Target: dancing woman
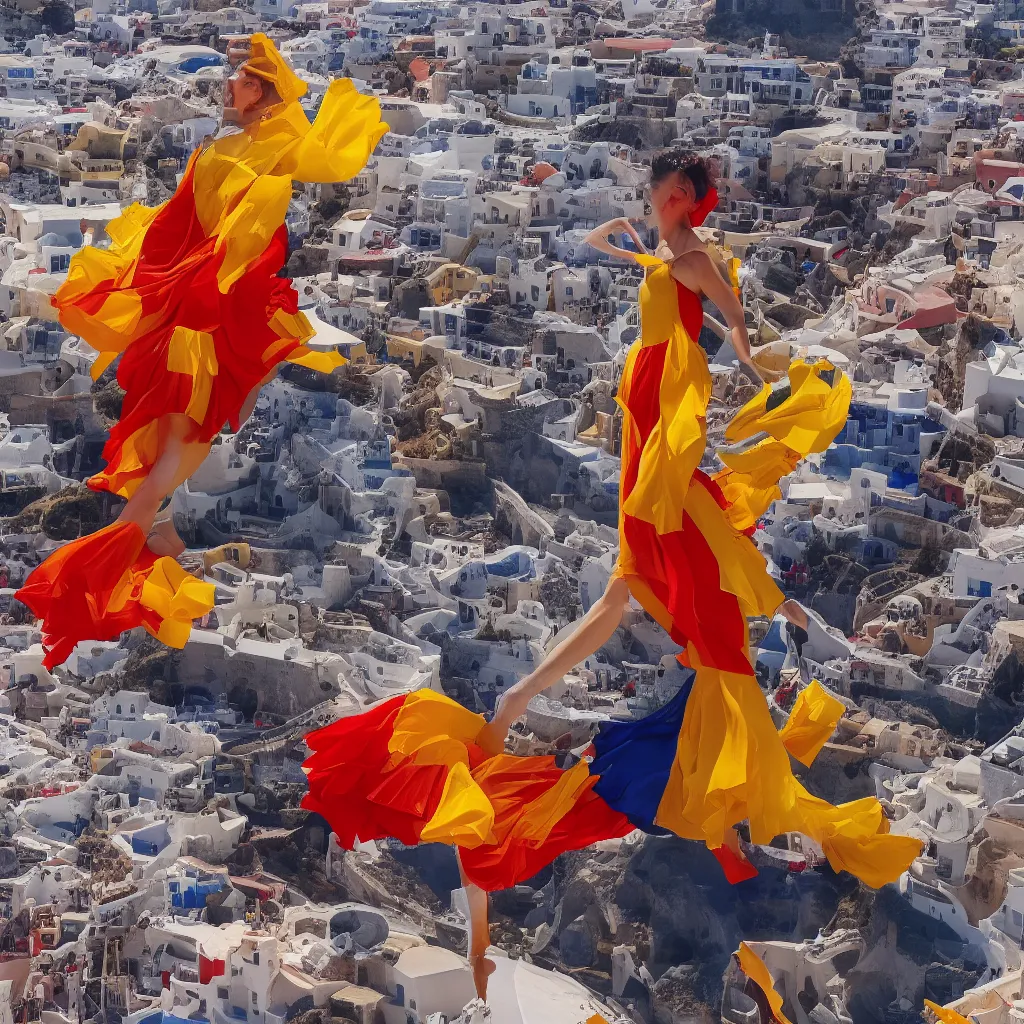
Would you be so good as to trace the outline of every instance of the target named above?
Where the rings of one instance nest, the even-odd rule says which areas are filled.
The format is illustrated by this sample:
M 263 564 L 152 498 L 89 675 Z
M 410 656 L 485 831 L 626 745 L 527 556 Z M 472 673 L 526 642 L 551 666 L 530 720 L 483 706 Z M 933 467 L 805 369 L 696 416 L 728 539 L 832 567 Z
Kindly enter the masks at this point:
M 559 853 L 637 829 L 704 841 L 735 882 L 754 873 L 740 851 L 734 827 L 746 821 L 752 843 L 766 844 L 782 833 L 800 832 L 819 844 L 831 863 L 876 887 L 898 878 L 921 850 L 916 839 L 890 835 L 880 802 L 868 798 L 837 807 L 811 796 L 792 774 L 790 754 L 808 765 L 832 733 L 844 707 L 815 683 L 802 692 L 782 734 L 776 731 L 750 662 L 747 617 L 781 614 L 805 626 L 803 609 L 783 598 L 749 534 L 801 457 L 826 449 L 845 422 L 852 390 L 847 379 L 828 363 L 793 362 L 786 386 L 764 388 L 732 418 L 721 455 L 726 469 L 712 477 L 701 471 L 711 386 L 706 357 L 696 342 L 702 325 L 702 295 L 715 302 L 727 322 L 738 359 L 755 374 L 741 307 L 721 269 L 692 231 L 718 202 L 708 164 L 691 154 L 669 151 L 652 162 L 651 200 L 660 233 L 662 256 L 650 256 L 625 221 L 603 225 L 587 239 L 597 249 L 634 259 L 649 271 L 640 292 L 641 336 L 629 353 L 617 399 L 623 411 L 618 565 L 603 596 L 534 671 L 503 693 L 491 723 L 428 689 L 393 699 L 309 735 L 307 807 L 327 817 L 342 846 L 392 836 L 407 844 L 440 841 L 455 845 L 472 912 L 470 954 L 479 993 L 486 992 L 487 893 L 528 879 Z M 683 649 L 678 659 L 694 671 L 672 701 L 643 720 L 602 725 L 587 756 L 565 771 L 550 757 L 515 757 L 502 752 L 508 728 L 531 700 L 611 639 L 631 595 Z M 639 252 L 619 249 L 606 239 L 619 228 L 631 234 Z
M 260 388 L 285 360 L 327 373 L 344 360 L 310 351 L 304 344 L 313 334 L 289 280 L 279 276 L 287 255 L 286 215 L 295 181 L 331 183 L 348 180 L 362 169 L 384 131 L 377 99 L 358 94 L 350 80 L 332 81 L 312 126 L 298 103 L 307 89 L 264 34 L 228 51 L 233 71 L 224 89 L 224 129 L 192 156 L 174 197 L 155 209 L 133 205 L 108 225 L 109 249 L 85 248 L 73 257 L 68 275 L 52 299 L 62 325 L 101 352 L 92 369 L 96 378 L 120 355 L 117 379 L 125 393 L 121 414 L 103 451 L 106 468 L 88 481 L 89 487 L 128 499 L 115 524 L 60 548 L 33 572 L 16 596 L 41 619 L 46 668 L 64 662 L 79 641 L 109 639 L 139 624 L 171 646 L 183 647 L 194 619 L 213 607 L 213 587 L 188 576 L 174 560 L 185 548 L 168 517 L 158 522 L 161 505 L 204 462 L 214 438 L 228 423 L 234 431 L 252 414 Z

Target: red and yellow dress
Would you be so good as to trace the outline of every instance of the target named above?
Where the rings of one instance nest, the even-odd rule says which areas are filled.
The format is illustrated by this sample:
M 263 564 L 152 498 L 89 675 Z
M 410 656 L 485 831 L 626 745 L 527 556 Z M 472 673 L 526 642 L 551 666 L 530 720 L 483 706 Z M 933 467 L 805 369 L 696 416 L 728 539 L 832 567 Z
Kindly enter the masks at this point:
M 101 352 L 92 370 L 95 378 L 120 355 L 117 378 L 125 393 L 121 415 L 104 449 L 105 469 L 89 480 L 89 487 L 130 498 L 159 456 L 161 417 L 182 413 L 191 421 L 187 442 L 210 442 L 228 423 L 234 430 L 247 395 L 284 359 L 327 373 L 344 360 L 310 351 L 304 344 L 313 334 L 290 281 L 279 275 L 288 254 L 285 218 L 295 182 L 342 182 L 360 172 L 385 130 L 377 99 L 359 94 L 349 79 L 332 82 L 311 125 L 298 102 L 306 90 L 265 35 L 256 34 L 246 68 L 274 85 L 280 100 L 253 126 L 218 138 L 193 154 L 174 197 L 155 209 L 134 204 L 108 225 L 110 248 L 87 247 L 73 257 L 67 278 L 53 297 L 61 324 Z M 169 587 L 165 605 L 179 594 L 178 572 L 143 553 L 145 539 L 139 526 L 125 522 L 65 546 L 35 570 L 17 596 L 42 619 L 48 667 L 65 659 L 77 640 L 111 638 L 132 625 L 153 629 L 160 616 L 145 608 L 137 580 L 148 579 L 148 589 Z M 183 580 L 191 598 L 175 603 L 181 615 L 213 606 L 213 587 Z M 175 646 L 183 646 L 189 629 L 161 630 L 156 633 Z
M 603 725 L 593 743 L 593 756 L 562 772 L 551 758 L 487 754 L 476 745 L 485 720 L 433 691 L 414 692 L 310 734 L 306 769 L 310 790 L 302 805 L 326 817 L 343 845 L 391 836 L 407 844 L 439 840 L 457 846 L 466 876 L 484 889 L 504 888 L 525 880 L 558 853 L 636 829 L 703 841 L 717 853 L 732 881 L 750 876 L 726 847 L 727 830 L 746 820 L 753 843 L 765 844 L 784 832 L 801 832 L 819 843 L 834 868 L 848 870 L 874 887 L 897 879 L 921 850 L 919 841 L 890 834 L 880 802 L 865 798 L 837 807 L 810 795 L 793 775 L 790 754 L 808 765 L 832 733 L 844 706 L 815 683 L 801 693 L 785 728 L 777 733 L 749 661 L 747 616 L 774 615 L 783 599 L 750 535 L 759 516 L 780 493 L 779 482 L 807 453 L 824 451 L 845 423 L 852 390 L 846 377 L 825 361 L 791 364 L 788 394 L 766 387 L 733 418 L 726 436 L 730 442 L 767 435 L 748 450 L 722 455 L 726 468 L 712 477 L 701 471 L 711 386 L 706 357 L 696 342 L 702 323 L 700 298 L 676 282 L 668 265 L 654 257 L 640 256 L 649 273 L 640 295 L 642 337 L 629 352 L 618 398 L 623 414 L 619 575 L 637 601 L 682 647 L 693 677 L 668 704 L 644 719 Z

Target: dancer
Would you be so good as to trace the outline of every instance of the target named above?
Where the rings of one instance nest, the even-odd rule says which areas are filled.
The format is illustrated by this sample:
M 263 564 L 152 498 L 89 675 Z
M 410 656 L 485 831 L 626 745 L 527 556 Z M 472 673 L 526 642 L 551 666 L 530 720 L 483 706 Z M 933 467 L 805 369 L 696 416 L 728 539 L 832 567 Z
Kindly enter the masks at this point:
M 749 535 L 801 457 L 826 449 L 846 421 L 852 387 L 828 362 L 793 362 L 787 383 L 764 387 L 730 422 L 721 456 L 726 468 L 712 478 L 701 471 L 711 386 L 706 357 L 696 342 L 702 323 L 701 295 L 711 298 L 726 320 L 738 359 L 756 375 L 739 301 L 721 269 L 692 231 L 718 202 L 708 163 L 690 153 L 668 152 L 653 161 L 651 198 L 661 237 L 663 257 L 649 255 L 627 222 L 609 222 L 590 235 L 590 245 L 635 260 L 649 271 L 640 293 L 641 337 L 629 353 L 617 399 L 623 411 L 618 565 L 603 596 L 534 671 L 503 693 L 491 723 L 432 691 L 415 691 L 307 736 L 309 792 L 302 805 L 327 817 L 342 846 L 392 836 L 407 844 L 439 841 L 455 845 L 472 912 L 470 957 L 480 995 L 486 991 L 487 893 L 529 879 L 559 853 L 639 829 L 702 841 L 715 853 L 733 882 L 755 873 L 740 851 L 735 826 L 745 822 L 752 842 L 765 845 L 783 832 L 802 832 L 821 846 L 833 867 L 850 871 L 874 887 L 897 879 L 920 851 L 920 842 L 891 834 L 879 801 L 867 798 L 837 807 L 811 796 L 793 776 L 789 753 L 808 764 L 833 732 L 844 706 L 815 683 L 801 693 L 782 735 L 776 732 L 749 660 L 747 617 L 781 613 L 805 626 L 807 613 L 780 593 Z M 529 701 L 610 640 L 632 595 L 684 650 L 679 659 L 693 674 L 672 701 L 645 719 L 601 726 L 587 757 L 563 771 L 552 757 L 514 757 L 503 752 L 507 730 Z M 605 237 L 620 229 L 631 235 L 639 251 L 620 250 Z
M 192 156 L 174 197 L 155 209 L 134 205 L 108 225 L 109 249 L 85 248 L 74 256 L 66 279 L 52 299 L 62 325 L 101 352 L 92 370 L 96 378 L 120 355 L 117 378 L 125 393 L 121 415 L 103 451 L 106 468 L 88 481 L 89 487 L 128 499 L 115 524 L 61 548 L 34 571 L 16 596 L 41 618 L 47 669 L 64 661 L 80 639 L 114 639 L 122 630 L 141 625 L 172 646 L 184 646 L 192 621 L 213 607 L 213 588 L 185 574 L 174 560 L 185 548 L 168 517 L 157 521 L 162 502 L 199 467 L 225 423 L 236 431 L 252 412 L 261 387 L 285 360 L 328 373 L 343 360 L 312 352 L 304 345 L 313 333 L 288 279 L 278 276 L 287 256 L 286 214 L 295 182 L 347 181 L 362 169 L 384 131 L 377 99 L 359 94 L 350 80 L 332 81 L 312 126 L 298 102 L 307 89 L 264 34 L 228 51 L 232 70 L 224 89 L 224 129 Z

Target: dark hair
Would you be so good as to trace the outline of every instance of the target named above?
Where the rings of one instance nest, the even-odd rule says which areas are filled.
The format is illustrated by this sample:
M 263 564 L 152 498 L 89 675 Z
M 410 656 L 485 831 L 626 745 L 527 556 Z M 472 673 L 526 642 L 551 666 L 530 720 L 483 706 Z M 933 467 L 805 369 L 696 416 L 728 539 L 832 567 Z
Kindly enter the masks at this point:
M 651 166 L 651 183 L 655 184 L 676 172 L 687 175 L 694 187 L 696 200 L 700 201 L 715 184 L 717 176 L 711 158 L 703 157 L 692 151 L 677 149 L 669 149 L 661 152 L 653 158 Z

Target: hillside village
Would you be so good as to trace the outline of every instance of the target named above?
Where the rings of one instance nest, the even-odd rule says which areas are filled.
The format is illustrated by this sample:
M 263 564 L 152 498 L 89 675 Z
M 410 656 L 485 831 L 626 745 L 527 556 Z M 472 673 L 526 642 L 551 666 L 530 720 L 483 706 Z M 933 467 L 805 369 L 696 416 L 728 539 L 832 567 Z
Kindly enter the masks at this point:
M 920 1021 L 924 999 L 986 1024 L 1024 1021 L 1024 63 L 1024 23 L 1006 3 L 808 0 L 791 22 L 741 0 L 536 0 L 528 4 L 260 0 L 219 8 L 210 0 L 95 0 L 90 7 L 20 0 L 0 7 L 0 885 L 0 1023 L 208 1024 L 769 1023 L 778 1018 L 731 954 L 745 940 L 765 964 L 793 1024 Z M 584 238 L 605 220 L 629 219 L 653 249 L 643 195 L 653 153 L 672 144 L 717 157 L 721 200 L 701 234 L 741 263 L 741 295 L 757 365 L 773 374 L 797 357 L 827 357 L 854 382 L 849 419 L 833 447 L 796 469 L 754 535 L 774 578 L 811 613 L 806 631 L 783 620 L 751 622 L 751 657 L 778 724 L 813 679 L 849 709 L 804 783 L 829 801 L 877 795 L 897 832 L 923 839 L 927 851 L 897 885 L 876 893 L 830 871 L 820 849 L 796 834 L 745 852 L 761 873 L 731 890 L 703 847 L 637 833 L 564 858 L 532 883 L 495 896 L 490 1001 L 477 1001 L 466 957 L 467 909 L 449 850 L 374 842 L 343 852 L 323 820 L 300 809 L 306 732 L 395 695 L 430 686 L 485 714 L 604 590 L 616 561 L 621 429 L 616 390 L 638 323 L 639 268 L 594 251 Z M 343 75 L 379 98 L 390 130 L 355 181 L 297 189 L 288 212 L 289 271 L 316 334 L 310 346 L 350 360 L 327 379 L 292 365 L 263 388 L 253 416 L 175 493 L 172 509 L 190 571 L 216 585 L 217 605 L 176 652 L 139 633 L 79 646 L 63 667 L 46 671 L 37 623 L 12 595 L 50 551 L 116 517 L 119 500 L 86 489 L 122 397 L 111 369 L 91 380 L 96 351 L 61 328 L 49 300 L 82 246 L 110 244 L 105 228 L 130 201 L 153 205 L 171 196 L 191 154 L 218 129 L 228 42 L 256 30 L 268 32 L 309 88 L 302 102 L 312 119 L 331 79 Z M 687 680 L 670 638 L 638 606 L 610 643 L 531 705 L 514 728 L 511 752 L 578 758 L 599 723 L 642 716 L 664 705 Z M 700 337 L 713 377 L 708 471 L 730 414 L 755 393 L 711 305 Z

